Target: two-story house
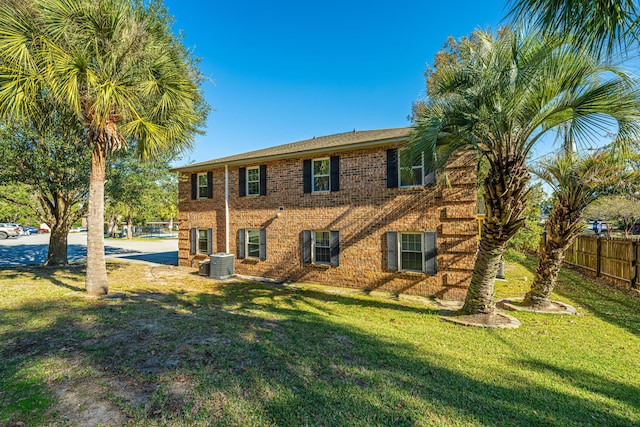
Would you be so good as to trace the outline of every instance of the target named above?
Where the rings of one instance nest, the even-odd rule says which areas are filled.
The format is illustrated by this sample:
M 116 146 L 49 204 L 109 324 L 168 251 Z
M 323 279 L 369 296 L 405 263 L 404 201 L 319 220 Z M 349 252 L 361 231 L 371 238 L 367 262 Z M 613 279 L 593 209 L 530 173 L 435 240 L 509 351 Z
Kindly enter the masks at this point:
M 402 148 L 410 133 L 409 127 L 352 132 L 320 137 L 180 167 L 179 202 L 179 265 L 197 268 L 197 263 L 217 251 L 235 254 L 235 273 L 285 280 L 314 282 L 338 286 L 440 297 L 444 299 L 463 299 L 471 276 L 477 245 L 475 156 L 469 154 L 456 156 L 447 166 L 450 186 L 437 185 L 435 175 L 422 156 L 411 155 Z

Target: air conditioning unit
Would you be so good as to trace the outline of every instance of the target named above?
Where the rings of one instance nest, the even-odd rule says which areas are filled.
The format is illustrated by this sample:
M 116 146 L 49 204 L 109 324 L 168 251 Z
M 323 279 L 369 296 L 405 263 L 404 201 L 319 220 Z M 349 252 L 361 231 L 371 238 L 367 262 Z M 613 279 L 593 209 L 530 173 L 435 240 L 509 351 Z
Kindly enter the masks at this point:
M 209 259 L 204 261 L 200 261 L 198 264 L 199 270 L 198 274 L 202 276 L 209 276 L 210 274 L 210 263 Z
M 217 279 L 226 279 L 234 275 L 234 255 L 226 253 L 217 253 L 210 256 L 210 277 Z

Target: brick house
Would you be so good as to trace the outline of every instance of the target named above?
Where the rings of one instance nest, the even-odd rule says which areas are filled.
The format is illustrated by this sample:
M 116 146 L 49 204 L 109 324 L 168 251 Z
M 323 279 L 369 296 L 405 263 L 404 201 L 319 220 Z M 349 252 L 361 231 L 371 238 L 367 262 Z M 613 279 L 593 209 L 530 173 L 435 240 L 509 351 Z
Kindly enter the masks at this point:
M 179 194 L 179 265 L 195 267 L 211 253 L 224 252 L 234 254 L 236 274 L 321 283 L 337 286 L 439 297 L 445 299 L 463 299 L 470 280 L 477 246 L 475 158 L 471 155 L 456 155 L 446 167 L 451 186 L 436 185 L 435 175 L 424 162 L 424 156 L 412 156 L 401 150 L 410 132 L 409 127 L 352 132 L 316 138 L 180 167 Z

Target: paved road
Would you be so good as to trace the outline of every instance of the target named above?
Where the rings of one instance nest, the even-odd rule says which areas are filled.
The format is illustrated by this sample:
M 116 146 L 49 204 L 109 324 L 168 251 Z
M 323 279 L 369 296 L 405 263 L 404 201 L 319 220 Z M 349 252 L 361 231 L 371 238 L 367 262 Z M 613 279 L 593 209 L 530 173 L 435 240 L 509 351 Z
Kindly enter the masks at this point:
M 177 265 L 177 251 L 178 243 L 177 239 L 165 240 L 150 238 L 145 240 L 105 239 L 105 254 L 108 259 L 117 259 L 146 262 L 169 265 Z M 49 238 L 48 234 L 33 235 L 0 240 L 0 267 L 13 266 L 23 266 L 33 264 L 42 264 L 46 260 Z M 70 233 L 68 243 L 68 257 L 70 262 L 86 259 L 86 246 L 87 238 L 86 233 Z

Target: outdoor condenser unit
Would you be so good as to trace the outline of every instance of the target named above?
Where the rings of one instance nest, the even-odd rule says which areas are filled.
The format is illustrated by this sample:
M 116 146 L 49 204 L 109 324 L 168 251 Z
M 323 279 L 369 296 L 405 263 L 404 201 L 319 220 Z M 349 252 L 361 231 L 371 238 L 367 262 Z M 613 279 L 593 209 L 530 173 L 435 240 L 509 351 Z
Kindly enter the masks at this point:
M 211 254 L 210 259 L 210 277 L 217 279 L 226 279 L 234 275 L 234 255 L 226 253 L 217 253 L 215 254 Z

